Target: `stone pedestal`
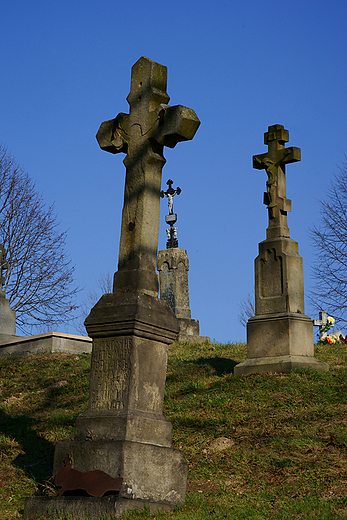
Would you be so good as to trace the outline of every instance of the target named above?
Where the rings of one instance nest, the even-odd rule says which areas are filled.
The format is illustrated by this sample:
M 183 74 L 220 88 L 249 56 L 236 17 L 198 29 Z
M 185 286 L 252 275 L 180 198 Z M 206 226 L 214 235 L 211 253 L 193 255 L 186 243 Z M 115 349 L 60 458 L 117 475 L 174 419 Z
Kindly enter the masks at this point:
M 123 477 L 123 486 L 113 506 L 117 511 L 116 501 L 122 501 L 121 511 L 146 505 L 159 509 L 184 504 L 188 468 L 183 452 L 171 448 L 172 425 L 163 415 L 163 407 L 168 347 L 178 336 L 178 324 L 173 312 L 164 301 L 141 292 L 116 289 L 114 293 L 104 295 L 92 310 L 85 323 L 88 333 L 93 338 L 93 346 L 88 410 L 77 418 L 74 440 L 57 443 L 54 460 L 54 475 L 63 465 L 64 460 L 68 455 L 76 471 L 88 472 L 98 468 L 114 478 Z M 26 511 L 46 512 L 53 505 L 61 512 L 71 511 L 71 497 L 63 497 L 54 503 L 34 497 L 27 500 Z M 92 502 L 93 511 L 97 506 L 97 513 L 102 514 L 106 503 L 106 497 Z M 76 497 L 76 506 L 81 497 Z
M 199 321 L 191 318 L 191 313 L 189 301 L 189 287 L 188 280 L 189 262 L 186 250 L 177 247 L 158 251 L 157 270 L 159 271 L 160 293 L 160 298 L 168 303 L 174 312 L 179 324 L 179 340 L 205 341 L 210 338 L 200 336 Z
M 269 372 L 286 373 L 302 368 L 310 368 L 321 371 L 328 371 L 328 365 L 314 358 L 313 327 L 312 320 L 304 314 L 304 298 L 303 261 L 298 252 L 298 243 L 287 237 L 269 238 L 259 244 L 259 254 L 255 261 L 255 304 L 256 316 L 248 320 L 247 327 L 247 360 L 237 365 L 233 371 L 236 376 L 252 373 L 262 373 Z

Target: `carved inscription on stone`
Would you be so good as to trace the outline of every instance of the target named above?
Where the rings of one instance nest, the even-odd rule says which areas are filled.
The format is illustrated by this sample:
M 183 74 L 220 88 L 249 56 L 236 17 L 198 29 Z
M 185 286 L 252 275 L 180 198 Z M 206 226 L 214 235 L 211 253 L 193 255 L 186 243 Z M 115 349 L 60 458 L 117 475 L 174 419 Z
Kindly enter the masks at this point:
M 266 298 L 277 296 L 281 296 L 283 293 L 283 269 L 282 260 L 281 256 L 276 256 L 276 249 L 266 249 L 265 257 L 261 259 L 260 264 L 260 276 L 261 284 L 260 291 L 261 297 Z
M 106 339 L 96 339 L 94 342 L 93 354 L 92 358 L 93 374 L 91 385 L 93 389 L 91 396 L 90 408 L 97 410 L 115 410 L 119 411 L 126 408 L 127 392 L 129 387 L 130 375 L 130 368 L 131 339 L 122 339 L 118 340 L 105 338 Z

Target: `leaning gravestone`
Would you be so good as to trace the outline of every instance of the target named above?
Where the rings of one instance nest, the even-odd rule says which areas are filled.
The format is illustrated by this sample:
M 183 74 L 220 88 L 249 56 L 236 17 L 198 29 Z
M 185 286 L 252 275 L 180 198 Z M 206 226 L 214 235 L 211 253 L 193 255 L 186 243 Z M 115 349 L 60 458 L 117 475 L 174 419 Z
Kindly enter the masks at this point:
M 3 340 L 14 337 L 15 336 L 16 318 L 16 313 L 10 307 L 9 301 L 6 297 L 5 292 L 3 287 L 5 283 L 4 271 L 8 270 L 8 264 L 6 260 L 6 252 L 4 246 L 0 243 L 0 342 Z
M 264 142 L 268 147 L 268 152 L 253 157 L 253 167 L 257 169 L 265 169 L 268 176 L 264 201 L 268 209 L 269 224 L 267 230 L 267 238 L 259 244 L 259 254 L 255 261 L 255 316 L 249 319 L 247 325 L 247 360 L 237 365 L 234 370 L 235 375 L 270 372 L 287 373 L 302 368 L 310 368 L 321 371 L 328 371 L 328 365 L 314 358 L 313 327 L 311 319 L 304 314 L 303 260 L 298 253 L 298 243 L 290 239 L 286 213 L 291 210 L 291 202 L 286 196 L 285 164 L 301 161 L 300 149 L 295 147 L 285 148 L 285 143 L 289 141 L 289 132 L 281 125 L 272 125 L 264 135 Z
M 161 174 L 164 163 L 163 146 L 174 147 L 178 142 L 192 139 L 200 123 L 194 111 L 182 106 L 168 106 L 169 97 L 166 92 L 167 68 L 142 56 L 132 69 L 130 94 L 127 99 L 130 106 L 130 114 L 119 114 L 114 120 L 103 122 L 96 136 L 101 148 L 112 153 L 125 152 L 126 177 L 118 269 L 114 277 L 114 292 L 103 296 L 91 311 L 85 322 L 88 333 L 93 339 L 92 360 L 88 411 L 77 418 L 74 441 L 57 443 L 54 461 L 54 473 L 59 472 L 59 482 L 71 469 L 83 474 L 86 481 L 92 473 L 109 482 L 123 480 L 119 495 L 97 497 L 69 496 L 38 498 L 42 505 L 35 507 L 35 497 L 26 503 L 26 510 L 31 513 L 46 511 L 92 515 L 119 514 L 126 510 L 147 505 L 152 511 L 184 503 L 187 477 L 187 465 L 183 452 L 171 448 L 172 424 L 162 415 L 168 347 L 178 336 L 178 325 L 174 314 L 166 302 L 158 298 L 158 282 L 156 266 L 159 225 Z

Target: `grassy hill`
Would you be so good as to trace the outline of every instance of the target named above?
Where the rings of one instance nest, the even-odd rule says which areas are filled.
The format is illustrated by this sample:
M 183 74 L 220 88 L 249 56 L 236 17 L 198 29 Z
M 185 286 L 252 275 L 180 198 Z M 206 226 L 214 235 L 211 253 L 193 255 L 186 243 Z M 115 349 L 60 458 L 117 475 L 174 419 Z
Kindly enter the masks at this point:
M 170 347 L 164 414 L 173 424 L 173 447 L 184 450 L 189 466 L 186 505 L 173 511 L 154 515 L 144 512 L 131 512 L 123 519 L 170 519 L 174 520 L 235 519 L 346 519 L 347 513 L 347 345 L 340 343 L 316 346 L 316 357 L 330 364 L 330 372 L 321 374 L 309 371 L 286 375 L 252 375 L 236 379 L 233 375 L 233 367 L 246 357 L 246 346 L 242 344 L 219 345 L 215 344 L 191 345 L 187 343 L 178 343 Z M 42 354 L 24 358 L 0 359 L 0 519 L 7 520 L 22 518 L 24 497 L 36 494 L 56 494 L 57 490 L 51 477 L 54 445 L 57 441 L 73 438 L 76 416 L 87 408 L 90 364 L 90 355 Z

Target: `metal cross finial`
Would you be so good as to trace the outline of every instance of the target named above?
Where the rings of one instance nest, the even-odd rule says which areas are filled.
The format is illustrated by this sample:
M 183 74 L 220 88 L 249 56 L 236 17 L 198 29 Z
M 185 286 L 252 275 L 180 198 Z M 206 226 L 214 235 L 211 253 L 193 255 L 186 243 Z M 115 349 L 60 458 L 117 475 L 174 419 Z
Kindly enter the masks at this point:
M 173 182 L 170 178 L 166 183 L 169 187 L 165 193 L 163 190 L 160 193 L 160 195 L 163 199 L 165 195 L 168 199 L 169 215 L 173 215 L 173 197 L 177 194 L 178 196 L 181 192 L 181 190 L 178 186 L 175 191 L 172 187 Z
M 170 228 L 166 230 L 167 234 L 167 249 L 174 248 L 178 247 L 177 232 L 177 227 L 173 227 L 177 219 L 177 214 L 173 213 L 173 197 L 177 194 L 178 196 L 181 192 L 181 190 L 178 186 L 175 190 L 172 187 L 173 182 L 170 178 L 166 183 L 169 187 L 165 193 L 163 190 L 160 193 L 160 195 L 163 199 L 165 195 L 168 199 L 169 215 L 166 215 L 165 219 L 167 224 L 170 225 Z

